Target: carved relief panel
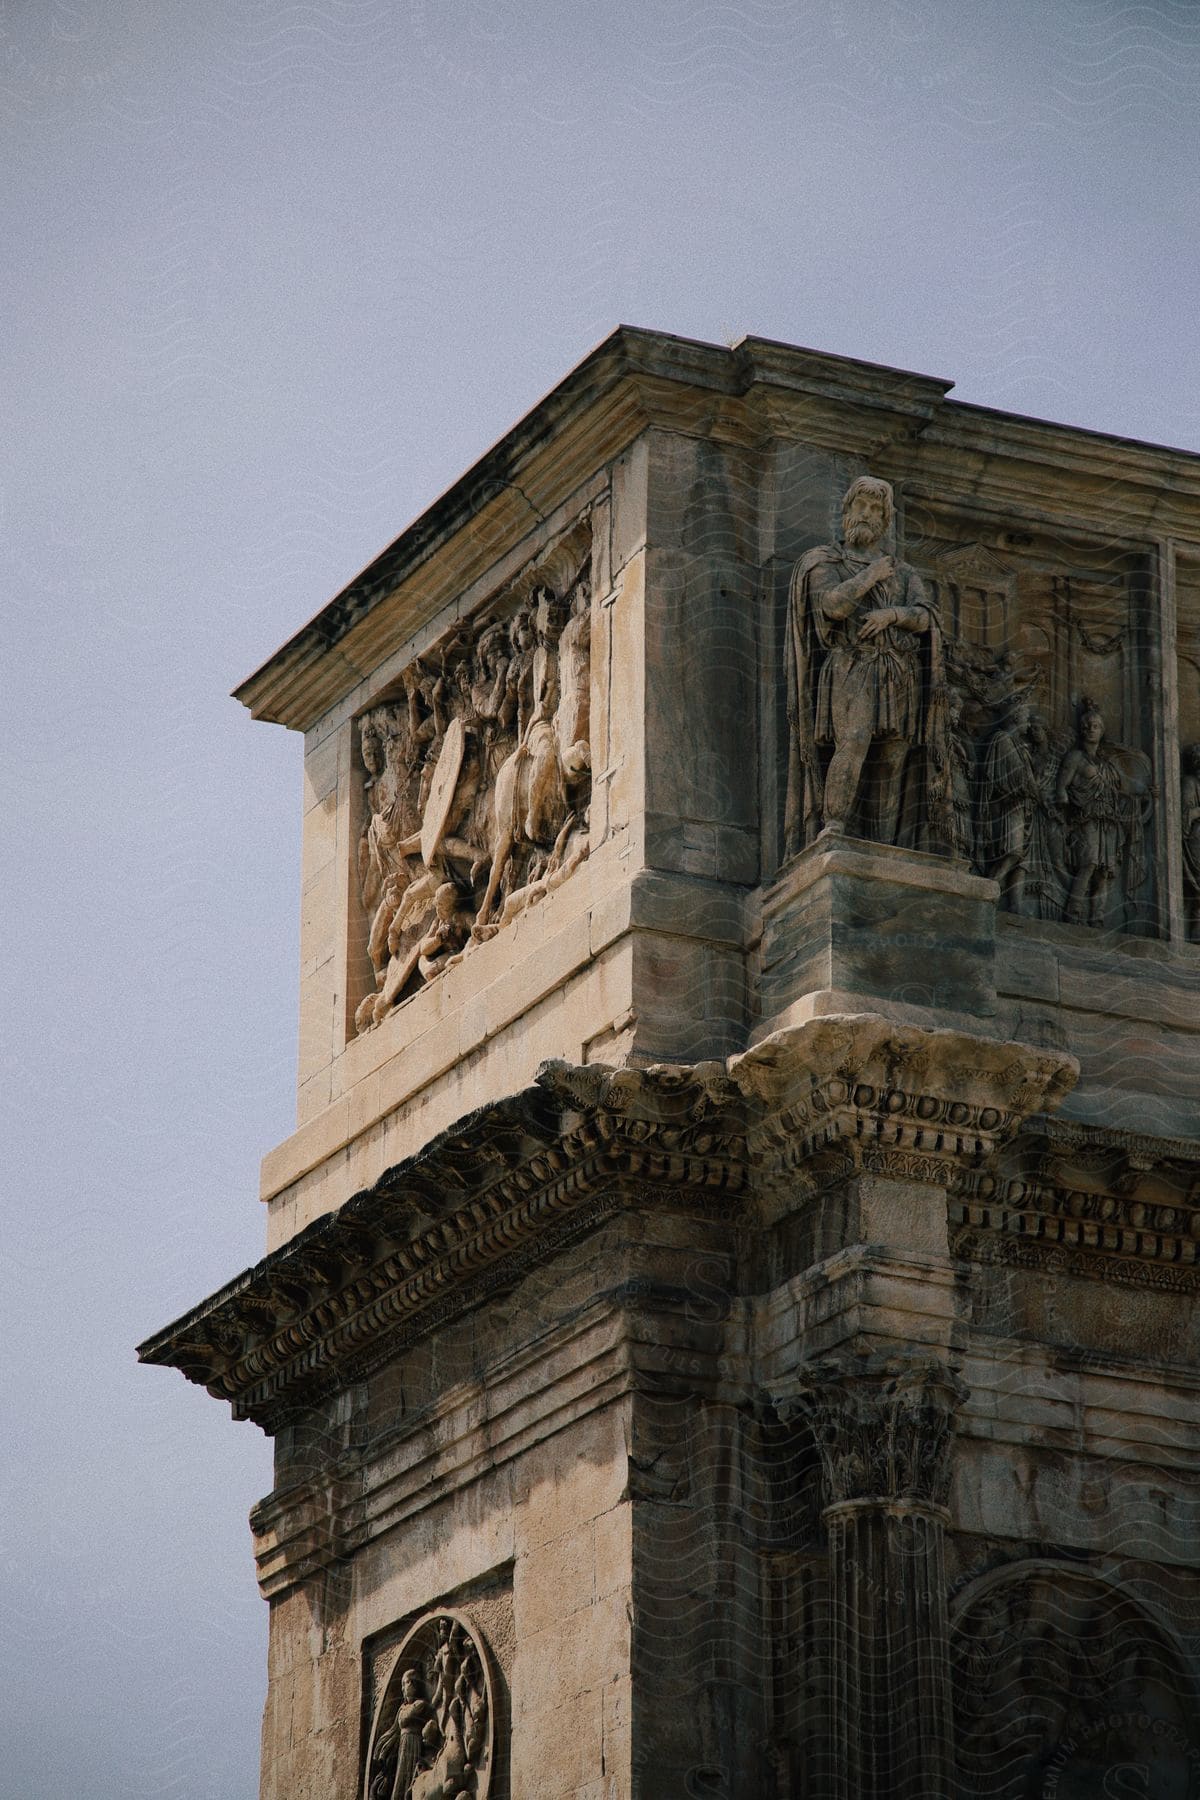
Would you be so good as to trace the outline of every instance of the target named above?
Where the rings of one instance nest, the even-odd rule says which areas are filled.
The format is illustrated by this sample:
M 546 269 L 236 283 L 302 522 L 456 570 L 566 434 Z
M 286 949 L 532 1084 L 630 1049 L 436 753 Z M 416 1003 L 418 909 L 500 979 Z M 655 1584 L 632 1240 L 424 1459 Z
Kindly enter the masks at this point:
M 1185 922 L 1188 938 L 1200 943 L 1200 546 L 1179 544 L 1175 546 L 1175 572 L 1177 615 L 1177 672 L 1179 704 L 1180 794 Z
M 372 1718 L 363 1788 L 364 1800 L 483 1800 L 491 1792 L 495 1754 L 496 1705 L 492 1677 L 482 1636 L 468 1618 L 455 1611 L 440 1611 L 419 1620 L 405 1636 L 383 1684 Z
M 846 834 L 955 857 L 1001 885 L 1001 904 L 1010 911 L 1085 926 L 1146 932 L 1157 927 L 1162 885 L 1152 846 L 1161 657 L 1150 552 L 959 519 L 941 502 L 909 504 L 901 530 L 892 485 L 867 475 L 852 482 L 842 501 L 840 541 L 809 549 L 793 567 L 788 603 L 787 670 L 789 753 L 785 854 L 793 854 L 822 832 Z
M 981 1579 L 959 1609 L 951 1632 L 959 1792 L 965 1800 L 1025 1800 L 1030 1794 L 1068 1800 L 1111 1794 L 1154 1796 L 1156 1800 L 1196 1800 L 1200 1793 L 1200 1746 L 1195 1733 L 1195 1697 L 1177 1647 L 1140 1611 L 1127 1594 L 1069 1566 L 1028 1563 Z
M 404 671 L 394 692 L 359 717 L 357 734 L 363 786 L 363 823 L 357 846 L 357 881 L 361 928 L 365 937 L 364 996 L 357 1004 L 354 1023 L 360 1033 L 380 1023 L 399 1003 L 567 879 L 588 853 L 591 762 L 589 721 L 591 609 L 590 526 L 582 520 L 549 554 Z
M 1042 532 L 973 523 L 980 537 L 963 542 L 965 524 L 930 506 L 909 506 L 909 534 L 919 541 L 919 567 L 946 623 L 947 751 L 953 796 L 954 852 L 976 872 L 1000 881 L 1002 907 L 1015 913 L 1078 925 L 1144 933 L 1161 927 L 1161 872 L 1155 867 L 1156 735 L 1163 730 L 1157 613 L 1150 553 L 1136 548 L 1077 542 Z

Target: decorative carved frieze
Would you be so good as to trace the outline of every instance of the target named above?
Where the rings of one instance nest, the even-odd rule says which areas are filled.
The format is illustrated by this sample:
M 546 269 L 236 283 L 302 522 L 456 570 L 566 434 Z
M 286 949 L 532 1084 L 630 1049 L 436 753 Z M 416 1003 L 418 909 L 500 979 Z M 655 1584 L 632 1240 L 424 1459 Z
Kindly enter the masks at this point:
M 591 603 L 589 523 L 584 520 L 497 598 L 402 673 L 399 696 L 375 705 L 358 720 L 366 816 L 358 847 L 358 883 L 373 985 L 354 1015 L 359 1032 L 378 1024 L 398 1003 L 566 879 L 587 855 L 591 775 L 589 712 Z
M 765 1175 L 791 1170 L 792 1203 L 819 1185 L 865 1171 L 948 1185 L 957 1171 L 990 1155 L 1034 1108 L 1052 1105 L 1074 1078 L 1071 1058 L 951 1032 L 922 1032 L 870 1014 L 820 1019 L 770 1039 L 730 1062 L 628 1069 L 547 1063 L 533 1088 L 471 1116 L 141 1348 L 142 1360 L 172 1364 L 270 1431 L 335 1387 L 364 1374 L 459 1310 L 478 1303 L 595 1225 L 623 1202 L 667 1194 L 691 1208 L 738 1207 L 755 1168 Z
M 402 1641 L 373 1717 L 362 1800 L 484 1800 L 491 1788 L 495 1753 L 495 1705 L 487 1652 L 477 1627 L 456 1611 L 431 1613 L 416 1623 Z
M 1200 1292 L 1200 1158 L 1194 1144 L 1046 1119 L 1030 1124 L 1001 1162 L 1018 1166 L 965 1171 L 951 1193 L 949 1223 L 951 1253 L 963 1259 L 1072 1273 L 1119 1284 L 1181 1292 Z
M 1040 563 L 1025 570 L 976 541 L 936 551 L 923 574 L 896 556 L 893 493 L 888 483 L 862 476 L 843 501 L 843 542 L 810 549 L 794 569 L 789 598 L 787 684 L 790 747 L 784 849 L 791 856 L 824 829 L 950 855 L 1001 884 L 1001 906 L 1015 913 L 1092 927 L 1128 928 L 1146 902 L 1151 863 L 1148 841 L 1156 792 L 1151 759 L 1142 748 L 1118 741 L 1121 728 L 1139 732 L 1140 652 L 1130 620 L 1140 613 L 1146 573 L 1135 557 L 1116 569 L 1052 574 Z

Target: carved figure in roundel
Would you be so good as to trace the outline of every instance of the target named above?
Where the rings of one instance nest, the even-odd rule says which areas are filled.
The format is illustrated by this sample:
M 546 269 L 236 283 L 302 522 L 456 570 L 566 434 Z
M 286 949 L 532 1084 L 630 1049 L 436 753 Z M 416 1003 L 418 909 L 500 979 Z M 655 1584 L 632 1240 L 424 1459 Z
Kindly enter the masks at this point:
M 428 1615 L 410 1630 L 403 1642 L 381 1694 L 373 1721 L 364 1786 L 364 1800 L 485 1800 L 490 1788 L 494 1754 L 494 1703 L 491 1677 L 481 1636 L 464 1616 L 450 1611 Z
M 915 570 L 891 553 L 895 500 L 889 483 L 864 476 L 852 483 L 843 500 L 843 543 L 813 547 L 796 565 L 791 582 L 788 645 L 788 708 L 791 733 L 785 848 L 792 855 L 825 827 L 891 844 L 907 839 L 917 847 L 948 851 L 954 840 L 952 778 L 947 743 L 946 688 L 938 610 Z

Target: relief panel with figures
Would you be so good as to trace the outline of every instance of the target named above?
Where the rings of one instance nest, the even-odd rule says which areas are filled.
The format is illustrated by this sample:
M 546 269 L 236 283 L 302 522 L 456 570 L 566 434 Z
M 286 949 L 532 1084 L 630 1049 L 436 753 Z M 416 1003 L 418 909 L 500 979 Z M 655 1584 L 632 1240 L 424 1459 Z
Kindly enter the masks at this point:
M 842 542 L 810 549 L 794 568 L 789 602 L 788 687 L 790 758 L 785 846 L 790 855 L 821 833 L 848 834 L 953 857 L 1001 884 L 1001 906 L 1014 913 L 1083 926 L 1145 932 L 1156 927 L 1159 902 L 1152 838 L 1155 790 L 1151 693 L 1153 592 L 1146 553 L 1054 544 L 1017 529 L 1004 534 L 1002 546 L 953 538 L 955 520 L 909 514 L 906 535 L 920 565 L 898 555 L 891 485 L 865 476 L 852 484 L 842 504 Z M 1196 783 L 1197 866 L 1200 871 L 1200 782 Z
M 430 1613 L 408 1632 L 393 1663 L 376 1707 L 367 1754 L 364 1800 L 484 1800 L 490 1791 L 494 1756 L 495 1706 L 490 1673 L 478 1629 L 456 1612 Z
M 565 880 L 588 854 L 591 759 L 589 728 L 591 599 L 589 528 L 583 522 L 528 574 L 403 671 L 397 693 L 359 716 L 358 741 L 363 778 L 364 821 L 357 848 L 357 884 L 369 966 L 369 990 L 356 1006 L 354 1026 L 360 1033 L 380 1023 L 398 1004 Z
M 1177 672 L 1179 695 L 1179 716 L 1181 824 L 1186 935 L 1194 942 L 1200 942 L 1200 549 L 1181 545 L 1176 548 Z

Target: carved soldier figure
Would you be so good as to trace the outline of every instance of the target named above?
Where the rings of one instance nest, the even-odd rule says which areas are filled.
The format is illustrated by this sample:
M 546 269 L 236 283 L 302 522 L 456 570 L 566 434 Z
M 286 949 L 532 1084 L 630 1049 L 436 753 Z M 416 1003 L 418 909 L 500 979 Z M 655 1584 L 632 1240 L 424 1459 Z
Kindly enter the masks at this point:
M 974 789 L 975 785 L 974 752 L 971 737 L 964 720 L 964 697 L 960 689 L 950 684 L 947 689 L 947 751 L 949 763 L 952 806 L 952 830 L 951 839 L 954 855 L 973 867 L 975 863 Z
M 568 778 L 590 764 L 590 661 L 591 593 L 590 582 L 585 575 L 577 582 L 571 598 L 570 614 L 562 630 L 558 645 L 559 675 L 559 695 L 555 721 L 560 761 Z
M 945 695 L 938 612 L 916 572 L 887 549 L 894 522 L 893 492 L 889 483 L 864 476 L 853 482 L 843 501 L 843 543 L 812 548 L 797 564 L 790 584 L 789 713 L 792 730 L 786 845 L 791 854 L 823 827 L 897 843 L 907 766 L 913 746 L 926 747 L 923 824 L 940 850 L 952 841 L 952 804 L 946 742 Z M 824 747 L 833 746 L 826 768 L 822 768 Z
M 1028 737 L 1032 713 L 1027 694 L 1019 689 L 1009 696 L 986 748 L 981 799 L 981 861 L 987 873 L 1001 885 L 1001 906 L 1018 914 L 1024 910 L 1024 882 L 1029 861 L 1030 829 L 1040 794 Z
M 1064 849 L 1070 878 L 1064 916 L 1068 922 L 1104 926 L 1111 888 L 1121 871 L 1124 852 L 1129 849 L 1131 891 L 1137 889 L 1144 871 L 1140 840 L 1143 820 L 1139 806 L 1130 806 L 1136 772 L 1131 765 L 1147 761 L 1139 753 L 1113 749 L 1104 744 L 1105 722 L 1098 708 L 1085 696 L 1080 703 L 1077 744 L 1062 758 L 1057 779 L 1056 802 L 1064 818 Z
M 1189 935 L 1194 939 L 1200 936 L 1200 744 L 1193 744 L 1185 752 L 1181 791 L 1181 800 L 1184 879 L 1189 901 Z

